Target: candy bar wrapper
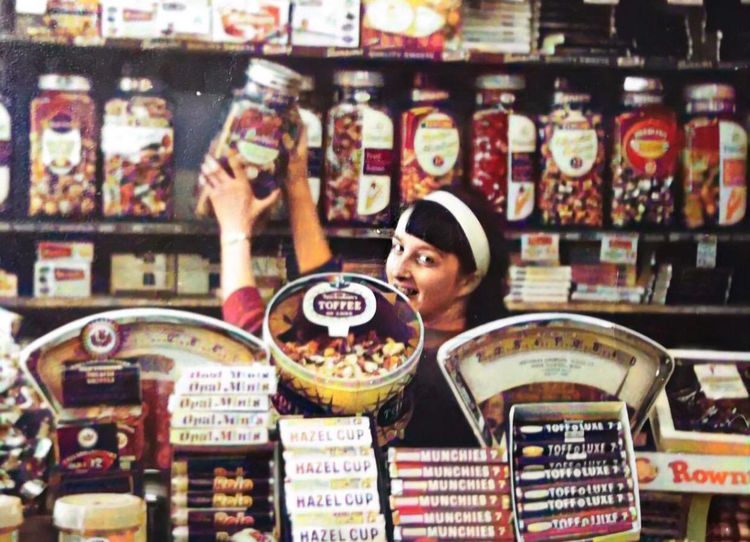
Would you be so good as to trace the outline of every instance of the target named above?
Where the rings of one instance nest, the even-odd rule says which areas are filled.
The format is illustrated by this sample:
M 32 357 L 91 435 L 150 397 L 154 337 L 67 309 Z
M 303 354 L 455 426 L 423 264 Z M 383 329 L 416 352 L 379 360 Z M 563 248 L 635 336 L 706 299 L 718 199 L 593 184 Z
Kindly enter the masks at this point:
M 172 532 L 173 542 L 229 542 L 231 536 L 248 528 L 245 526 L 228 526 L 216 529 L 181 527 L 174 528 Z M 255 539 L 259 542 L 269 542 L 276 539 L 259 532 Z
M 622 521 L 597 525 L 590 525 L 586 527 L 560 527 L 561 523 L 553 517 L 533 524 L 530 524 L 524 537 L 525 542 L 537 542 L 561 540 L 573 540 L 584 539 L 588 540 L 595 536 L 601 536 L 631 530 L 633 526 L 633 521 Z
M 302 458 L 295 458 L 286 461 L 285 473 L 288 480 L 303 480 L 322 479 L 335 477 L 376 479 L 378 475 L 378 466 L 372 450 L 369 456 L 353 458 L 345 457 L 335 457 L 331 458 L 315 457 L 310 459 Z
M 352 512 L 338 512 L 327 512 L 298 514 L 291 518 L 293 528 L 300 527 L 329 527 L 366 524 L 384 522 L 384 516 L 379 512 L 372 511 Z
M 283 455 L 286 462 L 295 459 L 329 458 L 338 457 L 370 457 L 373 453 L 372 448 L 366 447 L 338 447 L 336 448 L 326 448 L 298 449 L 284 450 Z
M 498 449 L 485 448 L 447 449 L 421 449 L 391 448 L 388 452 L 388 461 L 391 463 L 396 462 L 466 464 L 494 464 L 507 463 L 503 460 L 503 456 Z
M 309 526 L 297 527 L 293 525 L 292 530 L 292 538 L 293 542 L 305 542 L 330 540 L 370 542 L 387 542 L 385 521 L 375 523 L 357 524 L 337 526 Z
M 178 429 L 184 428 L 195 429 L 211 428 L 215 429 L 237 427 L 269 427 L 270 421 L 270 413 L 262 413 L 226 412 L 219 413 L 213 412 L 198 412 L 186 410 L 179 410 L 171 414 L 171 427 Z
M 462 510 L 447 510 L 424 512 L 417 512 L 413 513 L 396 510 L 393 513 L 393 525 L 475 525 L 473 524 L 484 525 L 509 526 L 512 516 L 512 512 L 508 511 L 473 510 L 466 511 Z
M 220 476 L 227 477 L 272 477 L 274 463 L 270 460 L 270 456 L 263 457 L 243 456 L 217 456 L 217 457 L 177 459 L 172 464 L 172 476 L 186 475 L 190 477 Z
M 618 451 L 607 453 L 588 453 L 584 452 L 576 453 L 571 453 L 559 456 L 551 455 L 522 455 L 514 459 L 516 465 L 520 468 L 528 466 L 544 466 L 548 468 L 562 468 L 574 463 L 583 462 L 597 462 L 602 461 L 606 462 L 623 461 L 627 459 L 626 453 L 624 449 L 619 449 Z
M 290 515 L 300 514 L 310 512 L 320 512 L 333 509 L 342 512 L 380 511 L 380 501 L 377 488 L 365 489 L 318 490 L 302 491 L 294 491 L 286 494 L 286 508 Z
M 270 442 L 267 427 L 235 428 L 225 429 L 170 429 L 170 443 L 174 446 L 205 448 L 218 447 L 216 448 L 253 446 Z
M 622 423 L 618 421 L 565 421 L 560 423 L 528 424 L 519 426 L 514 429 L 516 440 L 522 442 L 542 441 L 572 443 L 579 442 L 587 442 L 595 440 L 617 440 L 622 430 Z
M 334 418 L 307 420 L 285 419 L 279 421 L 279 430 L 282 442 L 285 448 L 317 448 L 340 447 L 371 447 L 373 443 L 369 418 Z
M 573 497 L 538 501 L 534 502 L 523 502 L 517 504 L 518 513 L 521 519 L 571 512 L 602 508 L 628 506 L 633 505 L 635 501 L 633 493 L 625 494 L 596 495 L 583 497 Z
M 517 498 L 522 501 L 537 501 L 537 500 L 586 497 L 600 495 L 616 495 L 628 493 L 633 490 L 633 484 L 632 480 L 625 478 L 603 481 L 593 481 L 571 484 L 555 484 L 539 486 L 517 487 L 515 493 Z
M 403 510 L 411 512 L 443 510 L 456 510 L 461 509 L 501 511 L 510 509 L 510 499 L 508 495 L 466 494 L 468 495 L 426 495 L 414 497 L 391 496 L 390 500 L 392 509 Z
M 391 495 L 398 496 L 416 496 L 430 494 L 505 494 L 510 492 L 509 480 L 498 480 L 491 478 L 478 478 L 474 479 L 446 479 L 424 480 L 411 480 L 391 479 Z
M 181 508 L 187 507 L 194 508 L 211 508 L 244 509 L 265 512 L 269 512 L 273 511 L 273 498 L 267 495 L 261 496 L 257 496 L 238 494 L 225 494 L 209 492 L 191 492 L 184 494 L 178 494 L 172 495 L 172 502 L 173 506 Z
M 245 511 L 238 511 L 230 509 L 206 509 L 188 510 L 184 509 L 176 512 L 172 517 L 172 522 L 175 527 L 185 526 L 191 529 L 205 529 L 220 530 L 227 527 L 240 526 L 244 528 L 255 528 L 272 529 L 274 525 L 274 516 L 273 512 L 246 513 Z
M 391 478 L 413 479 L 458 479 L 481 478 L 490 478 L 494 480 L 504 480 L 508 478 L 509 474 L 509 470 L 507 465 L 462 465 L 407 463 L 392 463 L 389 467 L 389 471 Z
M 630 467 L 623 461 L 596 461 L 592 462 L 574 462 L 564 466 L 548 468 L 541 466 L 527 468 L 515 475 L 517 483 L 522 486 L 527 485 L 581 481 L 603 478 L 616 478 L 630 475 Z
M 181 395 L 171 395 L 169 401 L 169 413 L 180 410 L 199 412 L 203 411 L 220 412 L 230 411 L 255 412 L 265 412 L 270 410 L 271 404 L 268 395 L 201 395 L 195 396 Z
M 178 476 L 172 478 L 171 485 L 173 493 L 183 493 L 191 491 L 212 491 L 218 493 L 238 493 L 249 494 L 265 492 L 267 494 L 272 491 L 273 483 L 273 478 L 260 478 L 256 479 L 239 477 L 211 476 L 199 477 Z
M 297 494 L 312 491 L 330 491 L 353 490 L 377 490 L 377 478 L 326 478 L 307 480 L 295 480 L 285 482 L 285 491 L 287 495 L 292 494 Z
M 616 454 L 623 450 L 623 442 L 620 438 L 619 440 L 607 442 L 561 442 L 515 443 L 515 452 L 523 458 L 535 458 L 539 457 L 560 458 L 570 461 L 585 460 L 592 456 L 601 455 Z
M 238 394 L 266 394 L 271 395 L 276 393 L 278 380 L 274 366 L 257 363 L 251 365 L 231 368 L 207 369 L 193 369 L 185 373 L 175 385 L 175 395 L 215 395 Z
M 424 542 L 433 542 L 463 540 L 479 540 L 510 541 L 514 540 L 513 530 L 509 527 L 505 526 L 481 525 L 447 525 L 443 526 L 409 527 L 394 527 L 394 541 L 399 542 L 415 541 Z

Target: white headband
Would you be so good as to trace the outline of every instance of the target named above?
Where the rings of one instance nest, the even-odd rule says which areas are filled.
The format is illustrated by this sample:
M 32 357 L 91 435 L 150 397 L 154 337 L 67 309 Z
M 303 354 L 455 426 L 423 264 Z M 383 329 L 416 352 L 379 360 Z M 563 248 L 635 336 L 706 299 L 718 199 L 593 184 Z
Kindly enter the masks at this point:
M 435 191 L 425 197 L 423 201 L 431 201 L 440 205 L 451 213 L 461 228 L 469 244 L 478 274 L 483 277 L 488 273 L 490 262 L 490 248 L 488 239 L 483 227 L 476 216 L 468 206 L 457 197 L 447 191 Z M 399 220 L 395 232 L 399 234 L 405 234 L 407 226 L 413 211 L 413 207 L 403 212 Z

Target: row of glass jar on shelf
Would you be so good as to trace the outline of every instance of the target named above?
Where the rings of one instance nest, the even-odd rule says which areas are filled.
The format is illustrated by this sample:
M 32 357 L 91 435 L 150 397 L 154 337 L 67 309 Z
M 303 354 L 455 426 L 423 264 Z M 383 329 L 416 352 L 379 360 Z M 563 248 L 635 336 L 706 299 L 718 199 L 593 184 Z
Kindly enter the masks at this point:
M 309 179 L 329 223 L 390 226 L 394 206 L 409 204 L 438 188 L 463 181 L 463 154 L 468 151 L 469 183 L 484 194 L 499 214 L 511 224 L 524 224 L 537 217 L 542 225 L 596 227 L 604 225 L 605 195 L 611 193 L 610 220 L 615 227 L 670 225 L 676 214 L 675 196 L 681 191 L 682 212 L 687 228 L 736 225 L 745 218 L 747 183 L 747 133 L 735 112 L 735 90 L 724 84 L 695 84 L 685 89 L 687 115 L 682 121 L 674 110 L 664 104 L 662 83 L 656 78 L 626 77 L 623 87 L 622 107 L 608 133 L 603 115 L 592 108 L 592 94 L 572 90 L 566 80 L 557 79 L 551 112 L 538 118 L 524 113 L 520 103 L 525 84 L 523 76 L 502 74 L 480 76 L 476 81 L 477 105 L 470 122 L 468 143 L 463 140 L 461 124 L 452 110 L 450 93 L 432 86 L 425 77 L 417 76 L 410 107 L 400 114 L 400 138 L 395 138 L 395 119 L 382 97 L 384 74 L 372 71 L 341 71 L 334 74 L 336 97 L 324 130 L 323 115 L 313 106 L 314 82 L 278 64 L 253 59 L 245 88 L 236 92 L 214 151 L 221 156 L 235 150 L 248 162 L 251 182 L 261 197 L 283 181 L 287 154 L 295 148 L 300 124 L 306 128 L 309 151 Z M 125 77 L 119 81 L 120 94 L 106 103 L 101 132 L 87 78 L 52 74 L 39 77 L 40 94 L 31 103 L 29 215 L 34 216 L 88 217 L 97 213 L 96 155 L 99 144 L 103 154 L 102 215 L 169 218 L 172 204 L 174 137 L 171 108 L 150 79 Z M 0 205 L 8 191 L 11 146 L 10 115 L 7 130 L 0 129 Z M 393 189 L 393 172 L 397 174 L 400 196 Z M 198 215 L 211 212 L 202 200 Z M 605 178 L 611 178 L 611 191 L 605 188 Z

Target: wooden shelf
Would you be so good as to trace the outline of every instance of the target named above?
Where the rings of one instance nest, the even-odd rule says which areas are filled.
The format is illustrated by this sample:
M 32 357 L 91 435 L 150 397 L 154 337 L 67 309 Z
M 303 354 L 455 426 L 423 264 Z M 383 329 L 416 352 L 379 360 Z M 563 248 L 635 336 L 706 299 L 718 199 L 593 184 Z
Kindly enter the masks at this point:
M 551 303 L 510 303 L 507 308 L 512 312 L 522 313 L 539 312 L 561 312 L 609 314 L 660 315 L 675 315 L 698 316 L 704 315 L 725 316 L 750 316 L 750 306 L 746 305 L 685 305 L 681 306 L 669 305 L 654 305 L 619 303 L 570 302 L 565 304 Z
M 142 235 L 165 236 L 193 235 L 218 236 L 219 230 L 215 223 L 194 221 L 182 222 L 101 222 L 97 221 L 81 222 L 34 220 L 22 220 L 18 221 L 0 221 L 0 234 L 20 233 L 25 234 L 47 233 L 56 234 L 120 235 Z M 394 229 L 384 228 L 332 227 L 324 228 L 329 237 L 340 238 L 390 239 Z M 259 237 L 279 236 L 283 237 L 292 235 L 288 227 L 272 225 L 257 233 Z
M 72 43 L 60 40 L 36 40 L 7 34 L 0 36 L 0 44 L 19 47 L 58 47 L 177 52 L 204 54 L 239 55 L 277 57 L 333 59 L 415 61 L 427 61 L 487 65 L 546 65 L 568 67 L 585 67 L 660 70 L 699 71 L 703 70 L 736 71 L 750 69 L 750 60 L 736 62 L 706 61 L 692 61 L 663 57 L 650 58 L 623 56 L 560 56 L 536 54 L 518 54 L 466 51 L 461 50 L 441 53 L 397 51 L 369 51 L 359 48 L 318 48 L 271 45 L 259 46 L 253 45 L 160 39 L 135 40 L 131 39 L 99 39 L 86 43 Z

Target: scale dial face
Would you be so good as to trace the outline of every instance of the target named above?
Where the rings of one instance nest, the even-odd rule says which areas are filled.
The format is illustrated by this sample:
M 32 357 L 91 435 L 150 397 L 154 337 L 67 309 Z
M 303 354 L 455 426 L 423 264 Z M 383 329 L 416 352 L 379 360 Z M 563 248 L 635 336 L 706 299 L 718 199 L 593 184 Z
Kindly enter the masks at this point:
M 665 350 L 655 343 L 631 331 L 599 320 L 565 315 L 540 317 L 520 317 L 495 322 L 495 328 L 470 331 L 445 344 L 439 355 L 439 362 L 457 398 L 481 442 L 487 445 L 497 445 L 502 442 L 510 408 L 517 403 L 609 401 L 622 401 L 627 404 L 633 428 L 640 428 L 655 397 L 671 372 L 672 362 Z

